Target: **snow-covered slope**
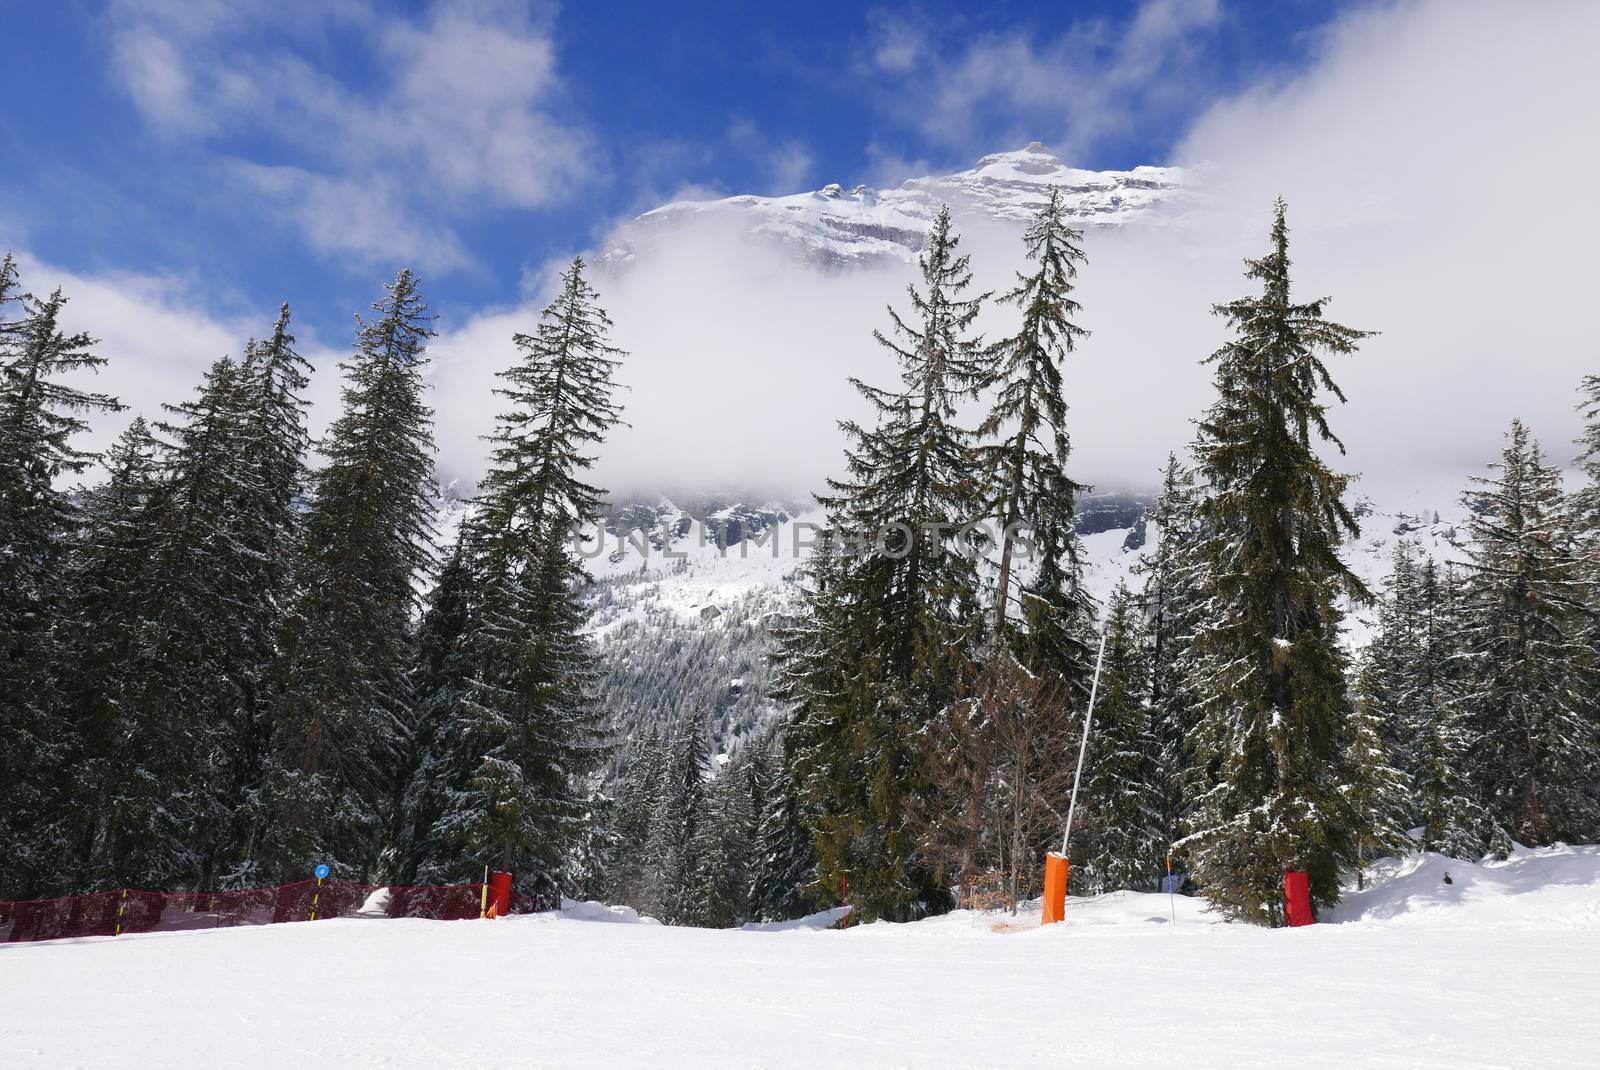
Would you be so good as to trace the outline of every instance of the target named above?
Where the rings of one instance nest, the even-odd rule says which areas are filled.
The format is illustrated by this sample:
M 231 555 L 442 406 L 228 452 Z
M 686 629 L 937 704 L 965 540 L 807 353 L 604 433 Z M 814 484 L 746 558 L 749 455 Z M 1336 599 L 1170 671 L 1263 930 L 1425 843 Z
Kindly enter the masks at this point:
M 1090 171 L 1070 167 L 1035 141 L 1024 149 L 985 156 L 969 171 L 909 180 L 896 189 L 878 190 L 860 184 L 848 190 L 834 183 L 812 192 L 772 197 L 746 195 L 711 201 L 679 201 L 651 210 L 618 230 L 600 258 L 613 266 L 622 265 L 695 224 L 722 224 L 750 239 L 777 242 L 807 261 L 836 266 L 912 257 L 922 246 L 926 230 L 941 204 L 948 204 L 959 220 L 980 217 L 1023 224 L 1033 215 L 1051 184 L 1060 187 L 1075 221 L 1083 227 L 1114 226 L 1152 219 L 1155 207 L 1180 198 L 1185 176 L 1179 168 L 1142 166 L 1129 171 Z
M 637 1067 L 1030 1066 L 1565 1067 L 1592 1065 L 1600 1043 L 1595 966 L 1600 949 L 1600 848 L 1576 847 L 1519 852 L 1506 862 L 1479 866 L 1418 857 L 1379 866 L 1371 890 L 1352 894 L 1330 924 L 1278 931 L 1218 923 L 1197 900 L 1125 892 L 1068 902 L 1066 923 L 1040 929 L 1033 916 L 959 913 L 912 924 L 820 929 L 828 917 L 774 931 L 684 929 L 642 923 L 629 913 L 573 903 L 564 913 L 457 922 L 360 919 L 0 947 L 0 1058 L 8 1070 L 51 1067 Z
M 672 735 L 694 717 L 708 717 L 714 747 L 726 749 L 780 715 L 783 708 L 768 697 L 774 629 L 794 620 L 797 573 L 809 552 L 821 515 L 795 503 L 747 506 L 724 495 L 683 509 L 666 499 L 614 507 L 603 541 L 587 563 L 596 581 L 590 592 L 592 623 L 602 661 L 601 698 L 625 738 L 651 726 Z M 1358 501 L 1362 536 L 1343 549 L 1347 561 L 1375 592 L 1390 569 L 1394 545 L 1403 537 L 1442 562 L 1463 559 L 1464 505 L 1416 499 L 1394 508 Z M 1121 580 L 1136 588 L 1141 580 L 1132 572 L 1142 553 L 1152 549 L 1161 533 L 1142 516 L 1152 497 L 1141 494 L 1097 494 L 1084 497 L 1078 525 L 1086 552 L 1085 581 L 1091 594 L 1103 603 Z M 1347 639 L 1354 647 L 1366 644 L 1375 623 L 1375 612 L 1364 608 L 1347 617 Z

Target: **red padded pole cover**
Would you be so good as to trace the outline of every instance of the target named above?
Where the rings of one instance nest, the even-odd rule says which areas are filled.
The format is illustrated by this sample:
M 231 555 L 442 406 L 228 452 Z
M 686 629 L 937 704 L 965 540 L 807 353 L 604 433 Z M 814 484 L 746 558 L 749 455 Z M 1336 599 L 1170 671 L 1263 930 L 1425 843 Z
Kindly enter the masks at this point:
M 510 913 L 511 903 L 512 873 L 495 872 L 491 874 L 490 885 L 491 917 L 504 917 Z
M 1291 927 L 1309 925 L 1314 923 L 1309 893 L 1309 880 L 1308 873 L 1303 871 L 1284 871 L 1283 878 L 1287 924 Z

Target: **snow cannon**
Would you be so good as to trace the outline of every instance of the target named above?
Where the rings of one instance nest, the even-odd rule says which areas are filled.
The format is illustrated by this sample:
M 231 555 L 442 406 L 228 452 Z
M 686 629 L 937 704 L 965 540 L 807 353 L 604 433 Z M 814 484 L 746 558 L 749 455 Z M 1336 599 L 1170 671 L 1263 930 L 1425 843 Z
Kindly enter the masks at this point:
M 1041 924 L 1046 925 L 1064 920 L 1064 911 L 1070 865 L 1067 857 L 1060 853 L 1052 851 L 1046 854 L 1043 902 Z
M 504 872 L 493 872 L 489 884 L 490 903 L 486 916 L 491 918 L 507 916 L 510 912 L 513 874 Z
M 1283 871 L 1283 884 L 1286 908 L 1285 913 L 1288 927 L 1296 927 L 1313 924 L 1315 920 L 1312 910 L 1309 893 L 1309 877 L 1306 871 Z

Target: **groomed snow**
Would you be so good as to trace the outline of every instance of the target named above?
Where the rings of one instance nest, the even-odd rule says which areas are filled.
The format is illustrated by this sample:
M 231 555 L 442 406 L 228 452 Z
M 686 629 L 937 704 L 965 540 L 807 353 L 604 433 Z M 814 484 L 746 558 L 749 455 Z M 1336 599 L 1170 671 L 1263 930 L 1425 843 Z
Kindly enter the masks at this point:
M 1330 924 L 1280 932 L 1216 923 L 1195 900 L 1129 892 L 1068 902 L 1068 924 L 1039 929 L 1032 919 L 962 912 L 916 924 L 820 930 L 832 916 L 770 929 L 707 931 L 642 924 L 628 911 L 575 903 L 555 914 L 476 922 L 350 920 L 0 947 L 0 1066 L 25 1067 L 172 1067 L 857 1066 L 1316 1066 L 1419 1067 L 1592 1065 L 1600 1045 L 1600 847 L 1525 851 L 1504 863 L 1480 866 L 1421 856 L 1381 865 L 1369 890 L 1352 894 Z

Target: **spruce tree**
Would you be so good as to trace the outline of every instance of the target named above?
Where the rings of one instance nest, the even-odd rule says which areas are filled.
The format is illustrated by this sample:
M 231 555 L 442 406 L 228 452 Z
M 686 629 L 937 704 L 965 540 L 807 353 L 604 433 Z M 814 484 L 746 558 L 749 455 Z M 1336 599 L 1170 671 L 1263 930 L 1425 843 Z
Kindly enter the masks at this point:
M 572 540 L 600 514 L 604 491 L 583 480 L 606 433 L 621 421 L 612 378 L 623 354 L 609 343 L 610 320 L 599 305 L 580 258 L 561 276 L 561 288 L 532 335 L 516 335 L 520 361 L 502 373 L 499 394 L 509 403 L 492 438 L 491 465 L 466 536 L 476 587 L 470 624 L 462 641 L 475 672 L 459 707 L 455 729 L 475 760 L 470 781 L 455 787 L 438 829 L 464 851 L 517 874 L 520 885 L 531 892 L 552 892 L 563 880 L 568 855 L 585 835 L 587 782 L 606 752 L 601 719 L 593 694 L 596 671 L 579 590 L 587 578 Z
M 1144 615 L 1143 640 L 1148 663 L 1151 730 L 1156 744 L 1160 783 L 1159 826 L 1168 845 L 1179 839 L 1181 824 L 1195 798 L 1208 788 L 1193 754 L 1193 736 L 1200 716 L 1194 673 L 1196 654 L 1192 640 L 1198 627 L 1204 565 L 1199 553 L 1201 529 L 1197 521 L 1195 477 L 1170 454 L 1163 473 L 1162 489 L 1147 518 L 1147 531 L 1153 543 L 1140 557 L 1133 571 L 1143 578 L 1140 599 Z
M 464 540 L 458 536 L 427 597 L 416 632 L 413 659 L 408 681 L 413 703 L 402 727 L 398 761 L 390 778 L 389 831 L 379 873 L 400 883 L 445 884 L 463 879 L 453 851 L 435 837 L 434 826 L 443 813 L 450 785 L 463 783 L 472 772 L 451 734 L 455 712 L 464 695 L 472 671 L 460 642 L 470 622 L 473 576 L 465 555 Z
M 235 817 L 246 798 L 257 789 L 264 732 L 259 699 L 271 662 L 260 641 L 277 613 L 273 592 L 260 588 L 260 536 L 255 524 L 259 490 L 250 464 L 255 399 L 241 365 L 226 356 L 210 365 L 192 401 L 166 407 L 171 419 L 156 425 L 166 437 L 161 449 L 162 479 L 146 510 L 152 534 L 149 583 L 155 595 L 137 657 L 122 667 L 133 731 L 147 758 L 146 798 L 131 806 L 120 867 L 126 885 L 164 888 L 250 882 L 252 874 L 240 868 Z
M 1378 605 L 1377 628 L 1357 674 L 1363 719 L 1371 721 L 1390 760 L 1409 776 L 1419 764 L 1418 745 L 1423 737 L 1421 721 L 1425 714 L 1422 691 L 1428 666 L 1426 660 L 1426 605 L 1423 599 L 1418 553 L 1413 541 L 1401 539 L 1393 551 L 1391 569 Z
M 1403 853 L 1412 846 L 1407 830 L 1411 827 L 1413 788 L 1411 777 L 1397 766 L 1392 718 L 1383 706 L 1373 679 L 1372 653 L 1370 649 L 1358 660 L 1355 672 L 1356 682 L 1344 758 L 1349 780 L 1343 796 L 1355 822 L 1354 842 L 1358 883 L 1364 881 L 1366 863 L 1383 855 Z
M 1475 741 L 1470 712 L 1465 703 L 1468 662 L 1461 654 L 1463 586 L 1457 568 L 1448 565 L 1442 576 L 1436 563 L 1428 558 L 1421 567 L 1417 596 L 1422 609 L 1422 637 L 1414 699 L 1421 714 L 1415 718 L 1417 735 L 1411 748 L 1415 763 L 1412 776 L 1423 832 L 1423 849 L 1466 860 L 1476 860 L 1489 850 L 1504 850 L 1506 845 L 1498 840 L 1472 762 Z
M 803 792 L 796 775 L 798 764 L 792 751 L 795 734 L 791 728 L 776 744 L 777 756 L 758 817 L 755 835 L 755 860 L 752 868 L 749 910 L 752 920 L 775 921 L 802 917 L 818 906 L 814 897 L 817 863 L 812 823 L 804 809 Z
M 432 412 L 425 402 L 426 345 L 433 332 L 416 276 L 403 269 L 358 329 L 355 354 L 343 364 L 342 410 L 321 446 L 329 462 L 313 476 L 303 535 L 295 563 L 294 593 L 283 623 L 265 783 L 266 816 L 255 861 L 265 879 L 296 880 L 322 861 L 347 880 L 363 878 L 373 870 L 384 830 L 384 809 L 400 744 L 399 731 L 412 702 L 408 677 L 417 581 L 429 568 L 434 505 Z
M 646 859 L 653 832 L 653 824 L 667 775 L 667 751 L 658 730 L 650 729 L 637 738 L 629 749 L 629 760 L 618 789 L 613 824 L 617 845 L 617 862 L 603 884 L 607 901 L 632 906 L 640 910 L 649 878 L 646 868 Z
M 1124 584 L 1117 585 L 1107 606 L 1105 626 L 1106 644 L 1097 704 L 1086 757 L 1082 803 L 1089 837 L 1081 860 L 1086 887 L 1103 892 L 1124 889 L 1154 889 L 1168 842 L 1160 826 L 1162 790 L 1157 742 L 1153 735 L 1147 696 L 1148 671 L 1135 598 Z
M 0 593 L 0 782 L 6 785 L 6 804 L 0 808 L 0 854 L 7 858 L 0 894 L 24 897 L 47 887 L 59 847 L 68 838 L 63 782 L 74 743 L 51 705 L 62 655 L 67 544 L 81 520 L 60 478 L 80 473 L 98 457 L 74 444 L 92 414 L 121 409 L 116 399 L 71 385 L 73 373 L 98 370 L 107 361 L 93 351 L 96 341 L 83 332 L 67 333 L 59 323 L 65 299 L 58 289 L 43 301 L 20 291 L 17 269 L 10 255 L 0 261 Z
M 129 705 L 159 593 L 152 585 L 150 561 L 156 540 L 150 504 L 159 492 L 158 446 L 142 417 L 134 420 L 108 452 L 104 462 L 109 478 L 83 496 L 83 534 L 74 542 L 69 577 L 69 634 L 64 644 L 62 708 L 77 746 L 67 787 L 72 804 L 74 886 L 80 890 L 116 886 L 122 876 L 129 834 L 140 826 L 139 809 L 152 800 L 149 741 Z
M 755 786 L 747 756 L 742 753 L 729 760 L 711 785 L 706 797 L 703 817 L 696 831 L 691 854 L 696 865 L 694 923 L 704 927 L 727 928 L 738 925 L 748 918 L 753 859 L 756 848 Z
M 1600 807 L 1589 787 L 1600 749 L 1591 712 L 1594 683 L 1584 633 L 1588 615 L 1579 563 L 1568 526 L 1559 470 L 1545 462 L 1543 452 L 1520 421 L 1513 421 L 1500 459 L 1465 498 L 1475 508 L 1468 524 L 1472 539 L 1460 628 L 1466 692 L 1461 699 L 1477 738 L 1474 768 L 1486 805 L 1500 833 L 1520 843 L 1539 847 L 1559 841 L 1590 842 L 1600 833 Z
M 773 697 L 790 705 L 783 737 L 783 759 L 773 799 L 761 821 L 762 861 L 755 879 L 754 903 L 766 921 L 817 901 L 822 894 L 816 848 L 818 816 L 824 807 L 842 808 L 831 773 L 849 761 L 854 741 L 850 728 L 848 677 L 850 666 L 847 626 L 849 606 L 842 583 L 845 565 L 841 538 L 824 529 L 798 577 L 798 602 L 795 623 L 776 632 L 776 678 Z M 804 884 L 791 883 L 804 876 Z
M 871 428 L 846 420 L 846 473 L 822 499 L 835 537 L 851 541 L 850 553 L 841 555 L 828 597 L 841 629 L 834 646 L 844 659 L 836 674 L 843 685 L 838 693 L 817 700 L 822 709 L 809 715 L 820 735 L 803 750 L 801 777 L 816 808 L 820 894 L 838 900 L 848 877 L 852 899 L 867 916 L 906 917 L 942 908 L 948 899 L 937 874 L 917 860 L 911 816 L 925 787 L 920 732 L 956 694 L 969 670 L 982 625 L 976 564 L 959 530 L 982 516 L 982 498 L 970 433 L 954 423 L 958 404 L 982 384 L 988 367 L 980 341 L 970 330 L 984 296 L 967 296 L 972 274 L 945 209 L 938 214 L 919 262 L 923 288 L 909 287 L 911 317 L 890 310 L 893 334 L 874 336 L 900 362 L 900 387 L 886 390 L 851 379 L 876 417 Z
M 1586 481 L 1570 498 L 1573 529 L 1583 555 L 1586 582 L 1592 587 L 1600 580 L 1600 375 L 1586 375 L 1580 382 L 1578 411 L 1584 422 L 1583 430 L 1577 442 L 1580 449 L 1576 461 Z
M 1081 586 L 1081 554 L 1074 525 L 1077 495 L 1083 488 L 1065 474 L 1070 450 L 1061 369 L 1085 331 L 1070 320 L 1081 308 L 1072 295 L 1079 264 L 1083 264 L 1082 234 L 1069 226 L 1059 189 L 1054 186 L 1023 236 L 1027 257 L 1034 265 L 1028 273 L 1018 273 L 1016 286 L 997 300 L 1021 309 L 1019 330 L 991 346 L 993 403 L 976 435 L 991 442 L 974 451 L 993 483 L 986 511 L 1000 523 L 998 572 L 992 625 L 995 635 L 1005 634 L 1036 671 L 1055 671 L 1086 695 L 1090 651 L 1084 637 L 1093 610 Z M 1024 531 L 1033 572 L 1020 584 L 1020 612 L 1012 613 L 1013 559 Z
M 280 606 L 289 602 L 293 556 L 299 540 L 299 511 L 307 480 L 306 455 L 311 443 L 307 426 L 309 403 L 304 395 L 309 384 L 310 366 L 294 348 L 288 303 L 283 304 L 267 338 L 248 344 L 242 370 L 250 397 L 245 453 L 241 459 L 255 500 L 247 504 L 248 528 L 243 534 L 258 555 L 260 584 Z M 263 650 L 274 650 L 279 619 L 275 616 L 264 622 L 269 631 L 256 639 Z
M 692 924 L 699 910 L 701 873 L 696 851 L 702 844 L 697 834 L 705 815 L 706 784 L 710 763 L 706 724 L 699 716 L 670 744 L 667 763 L 650 822 L 650 834 L 642 856 L 647 881 L 641 897 L 641 911 L 670 924 Z
M 1355 766 L 1361 750 L 1376 760 L 1369 771 L 1375 775 L 1352 787 L 1352 796 L 1369 818 L 1364 836 L 1363 856 L 1411 846 L 1398 832 L 1417 825 L 1422 827 L 1421 848 L 1465 859 L 1478 859 L 1489 846 L 1493 828 L 1480 802 L 1471 767 L 1472 732 L 1463 715 L 1459 641 L 1458 582 L 1441 578 L 1436 561 L 1419 555 L 1413 543 L 1402 539 L 1396 546 L 1378 613 L 1378 628 L 1360 662 L 1356 677 L 1356 730 L 1365 742 L 1353 744 Z
M 1281 918 L 1281 874 L 1288 869 L 1308 871 L 1314 904 L 1337 902 L 1339 870 L 1355 861 L 1359 820 L 1344 801 L 1351 708 L 1345 677 L 1348 659 L 1340 642 L 1340 596 L 1364 601 L 1368 592 L 1337 554 L 1341 542 L 1359 530 L 1343 499 L 1349 479 L 1332 471 L 1317 453 L 1323 443 L 1343 448 L 1329 427 L 1323 393 L 1343 401 L 1320 354 L 1351 354 L 1366 333 L 1324 319 L 1325 298 L 1296 303 L 1291 294 L 1285 205 L 1275 207 L 1269 252 L 1248 263 L 1247 277 L 1260 281 L 1261 293 L 1214 307 L 1235 333 L 1211 358 L 1218 397 L 1201 420 L 1195 453 L 1206 490 L 1197 507 L 1204 533 L 1203 622 L 1197 635 L 1202 713 L 1196 754 L 1213 782 L 1187 823 L 1194 874 L 1215 906 L 1230 916 L 1266 923 Z
M 1576 460 L 1585 480 L 1570 497 L 1570 527 L 1579 561 L 1579 574 L 1584 586 L 1584 600 L 1587 608 L 1578 621 L 1583 642 L 1588 649 L 1587 664 L 1600 671 L 1600 375 L 1589 375 L 1582 378 L 1579 411 L 1585 424 L 1579 440 L 1580 452 Z M 1600 728 L 1600 696 L 1589 702 L 1588 715 L 1591 723 Z M 1589 777 L 1591 794 L 1600 806 L 1600 774 Z

